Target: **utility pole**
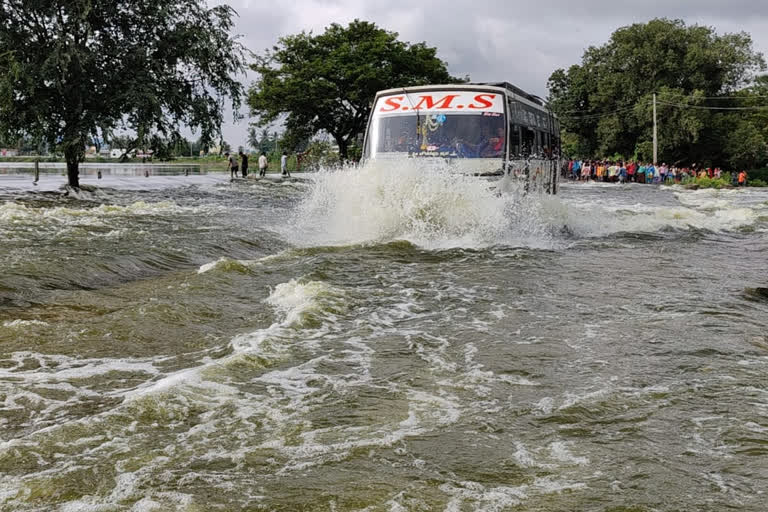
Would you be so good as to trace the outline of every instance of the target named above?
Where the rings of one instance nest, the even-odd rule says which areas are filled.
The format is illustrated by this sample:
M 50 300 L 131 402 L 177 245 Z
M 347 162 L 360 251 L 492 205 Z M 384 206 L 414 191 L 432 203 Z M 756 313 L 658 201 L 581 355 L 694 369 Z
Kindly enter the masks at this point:
M 658 155 L 658 150 L 657 127 L 657 117 L 656 96 L 655 92 L 653 95 L 653 163 L 655 167 L 657 165 Z

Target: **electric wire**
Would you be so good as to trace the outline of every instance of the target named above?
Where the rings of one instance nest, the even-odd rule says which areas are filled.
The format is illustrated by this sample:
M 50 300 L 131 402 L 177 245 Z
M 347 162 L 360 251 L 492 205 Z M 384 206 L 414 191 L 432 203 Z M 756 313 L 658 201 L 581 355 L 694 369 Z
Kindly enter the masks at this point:
M 607 112 L 593 114 L 589 114 L 581 116 L 573 116 L 566 113 L 560 115 L 557 117 L 563 119 L 584 120 L 591 119 L 595 119 L 612 116 L 616 114 L 631 111 L 635 109 L 638 105 L 642 105 L 642 103 L 637 103 L 630 107 L 626 107 Z
M 768 105 L 764 105 L 744 107 L 721 107 L 700 105 L 680 104 L 668 102 L 657 100 L 657 103 L 663 105 L 679 108 L 686 108 L 702 110 L 715 110 L 734 111 L 755 110 L 768 109 Z
M 701 105 L 696 105 L 676 103 L 660 100 L 657 99 L 657 104 L 676 108 L 704 110 L 735 111 L 756 111 L 768 109 L 768 105 L 761 105 L 738 107 L 725 107 Z M 641 101 L 633 106 L 622 108 L 607 112 L 573 116 L 566 112 L 557 117 L 561 119 L 582 120 L 598 119 L 615 115 L 621 113 L 635 110 L 637 106 L 643 105 Z M 649 102 L 644 105 L 650 106 L 653 102 Z M 573 113 L 578 111 L 569 111 Z

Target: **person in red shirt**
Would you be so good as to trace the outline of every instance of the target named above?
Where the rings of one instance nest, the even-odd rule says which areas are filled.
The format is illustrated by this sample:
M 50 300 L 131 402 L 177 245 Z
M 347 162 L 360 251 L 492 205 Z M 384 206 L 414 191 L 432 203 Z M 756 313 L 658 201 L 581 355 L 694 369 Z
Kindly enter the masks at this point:
M 632 162 L 628 164 L 626 168 L 629 182 L 630 181 L 635 181 L 636 163 Z
M 746 186 L 747 179 L 747 175 L 746 171 L 742 170 L 738 175 L 738 183 L 740 187 Z

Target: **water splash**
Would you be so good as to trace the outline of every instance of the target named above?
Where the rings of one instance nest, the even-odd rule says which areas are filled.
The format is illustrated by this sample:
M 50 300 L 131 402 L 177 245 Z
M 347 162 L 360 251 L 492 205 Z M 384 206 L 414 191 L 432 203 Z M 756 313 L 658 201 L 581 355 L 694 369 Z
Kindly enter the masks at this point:
M 551 246 L 551 226 L 541 220 L 542 210 L 549 203 L 537 195 L 523 196 L 520 184 L 510 181 L 495 182 L 456 173 L 446 165 L 406 160 L 394 162 L 371 162 L 363 167 L 321 172 L 314 176 L 314 183 L 295 212 L 293 239 L 298 245 L 344 245 L 360 243 L 384 243 L 396 240 L 406 240 L 420 246 L 435 249 L 457 247 L 477 248 L 498 245 Z
M 358 168 L 322 171 L 313 176 L 313 183 L 294 212 L 290 232 L 285 235 L 298 246 L 374 244 L 403 240 L 428 249 L 467 248 L 478 249 L 495 246 L 527 247 L 537 249 L 556 249 L 567 245 L 575 238 L 602 237 L 624 232 L 648 233 L 671 229 L 725 231 L 744 229 L 759 221 L 761 205 L 735 194 L 711 197 L 686 191 L 669 191 L 669 205 L 641 204 L 629 211 L 625 204 L 613 205 L 608 201 L 597 201 L 589 195 L 598 191 L 593 186 L 577 191 L 571 186 L 568 194 L 555 196 L 524 192 L 524 183 L 510 176 L 492 181 L 458 173 L 447 164 L 406 159 L 394 161 L 374 161 Z

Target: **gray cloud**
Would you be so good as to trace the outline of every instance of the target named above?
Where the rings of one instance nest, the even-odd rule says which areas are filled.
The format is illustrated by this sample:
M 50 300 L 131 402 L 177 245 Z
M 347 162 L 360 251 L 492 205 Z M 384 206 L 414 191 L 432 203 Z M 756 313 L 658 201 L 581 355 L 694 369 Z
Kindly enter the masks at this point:
M 746 31 L 751 34 L 756 51 L 768 53 L 768 3 L 764 0 L 605 0 L 488 0 L 472 2 L 452 0 L 296 0 L 273 2 L 262 0 L 229 0 L 229 4 L 239 13 L 237 30 L 246 46 L 257 54 L 273 46 L 281 36 L 307 31 L 321 32 L 331 23 L 345 24 L 356 18 L 372 21 L 381 27 L 399 33 L 402 40 L 435 46 L 453 74 L 462 76 L 468 73 L 474 81 L 510 81 L 535 94 L 546 96 L 546 80 L 555 69 L 578 63 L 587 46 L 603 44 L 618 27 L 659 17 L 679 18 L 688 23 L 715 27 L 719 33 Z M 225 125 L 225 138 L 236 146 L 245 143 L 247 122 Z

